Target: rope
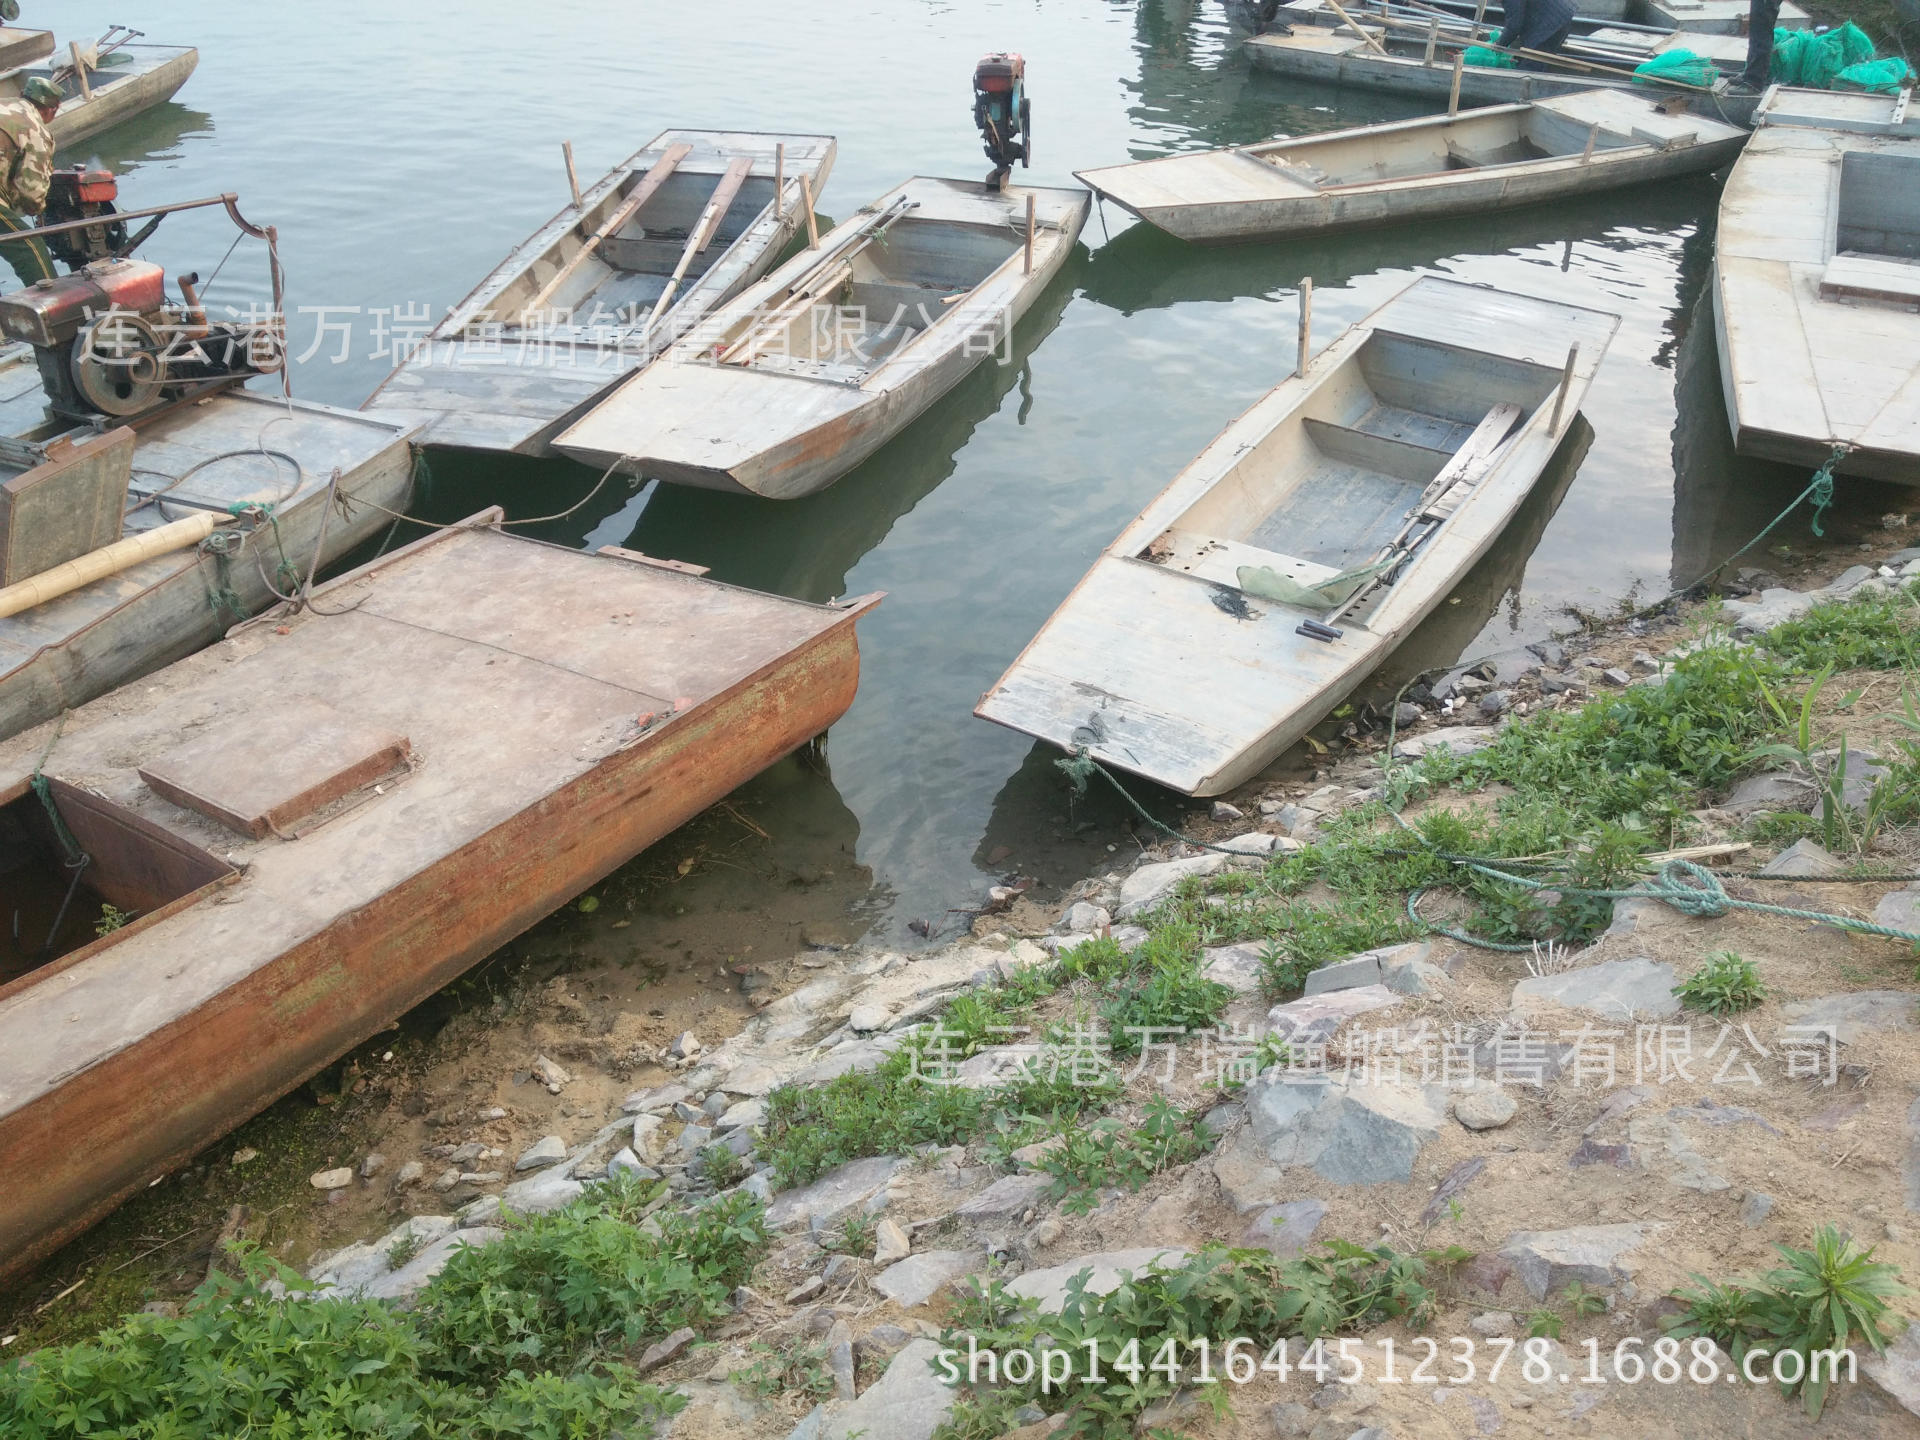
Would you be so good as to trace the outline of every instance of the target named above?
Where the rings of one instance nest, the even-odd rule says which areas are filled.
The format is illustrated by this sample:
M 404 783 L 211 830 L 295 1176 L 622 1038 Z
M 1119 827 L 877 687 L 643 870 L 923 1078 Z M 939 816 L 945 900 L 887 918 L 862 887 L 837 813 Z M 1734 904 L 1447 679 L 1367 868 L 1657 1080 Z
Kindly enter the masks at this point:
M 1693 861 L 1676 858 L 1665 863 L 1656 882 L 1627 889 L 1606 889 L 1566 886 L 1511 873 L 1479 861 L 1457 862 L 1490 878 L 1534 891 L 1552 889 L 1563 895 L 1607 899 L 1650 899 L 1662 901 L 1687 916 L 1716 919 L 1736 909 L 1816 922 L 1855 932 L 1899 940 L 1920 947 L 1920 934 L 1823 911 L 1737 899 L 1728 895 L 1716 874 Z M 1410 893 L 1407 904 L 1408 916 L 1427 930 L 1477 947 L 1508 952 L 1527 951 L 1534 947 L 1492 941 L 1432 924 L 1419 915 L 1417 906 L 1425 888 Z
M 629 457 L 621 456 L 611 463 L 592 489 L 580 500 L 566 510 L 550 515 L 497 521 L 502 528 L 543 524 L 568 518 L 591 502 L 602 490 L 621 462 Z M 354 495 L 356 501 L 393 518 L 397 522 L 405 522 L 432 528 L 443 528 L 435 522 L 388 508 L 359 495 Z M 432 477 L 424 449 L 417 449 L 413 480 L 416 489 L 423 480 L 430 485 Z
M 1095 772 L 1105 778 L 1138 815 L 1156 829 L 1190 846 L 1219 853 L 1247 857 L 1250 853 L 1193 839 L 1156 818 L 1129 792 L 1115 776 L 1090 755 L 1086 747 L 1080 746 L 1068 757 L 1055 760 L 1053 764 L 1071 779 L 1075 795 L 1085 795 L 1087 781 Z

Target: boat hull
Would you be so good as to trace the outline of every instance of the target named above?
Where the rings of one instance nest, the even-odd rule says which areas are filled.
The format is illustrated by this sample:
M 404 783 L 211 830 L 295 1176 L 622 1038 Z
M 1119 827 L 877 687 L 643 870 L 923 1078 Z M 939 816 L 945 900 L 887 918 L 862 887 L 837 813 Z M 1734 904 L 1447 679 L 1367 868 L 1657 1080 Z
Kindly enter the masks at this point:
M 1442 171 L 1387 180 L 1326 186 L 1313 193 L 1260 193 L 1281 188 L 1267 183 L 1274 168 L 1252 152 L 1213 152 L 1077 174 L 1094 190 L 1175 237 L 1194 244 L 1233 244 L 1504 210 L 1714 170 L 1736 158 L 1746 133 L 1711 122 L 1689 119 L 1687 126 L 1712 125 L 1709 138 L 1665 148 L 1642 144 L 1555 155 L 1519 163 Z M 1302 151 L 1311 155 L 1313 144 L 1368 140 L 1387 148 L 1400 136 L 1452 128 L 1422 119 L 1346 131 L 1306 141 Z M 1151 171 L 1203 166 L 1215 173 L 1195 176 L 1192 200 L 1154 203 Z M 1611 91 L 1568 96 L 1562 103 L 1620 104 L 1627 98 Z M 1463 123 L 1495 110 L 1463 113 Z M 1285 155 L 1284 146 L 1257 148 Z M 1662 122 L 1647 104 L 1648 120 Z
M 113 67 L 96 72 L 92 97 L 64 103 L 51 126 L 57 149 L 72 147 L 173 98 L 197 68 L 198 53 L 196 48 L 131 44 L 118 51 L 137 57 L 142 65 L 136 72 L 122 76 Z M 49 67 L 42 65 L 6 77 L 16 85 L 27 75 L 46 72 Z
M 14 1274 L 47 1254 L 416 1005 L 508 941 L 775 761 L 826 730 L 854 699 L 859 669 L 854 620 L 865 601 L 827 619 L 813 634 L 633 743 L 622 744 L 536 801 L 331 919 L 169 1022 L 157 1025 L 0 1116 L 0 1160 L 12 1178 L 0 1198 L 0 1275 Z M 80 973 L 108 940 L 56 962 L 63 974 L 28 978 L 41 987 Z M 180 907 L 213 904 L 202 892 L 136 923 L 161 927 L 180 921 Z M 20 998 L 22 982 L 0 989 L 0 1044 L 20 1016 L 5 1003 Z M 272 882 L 257 871 L 232 889 Z M 355 575 L 394 565 L 403 551 Z

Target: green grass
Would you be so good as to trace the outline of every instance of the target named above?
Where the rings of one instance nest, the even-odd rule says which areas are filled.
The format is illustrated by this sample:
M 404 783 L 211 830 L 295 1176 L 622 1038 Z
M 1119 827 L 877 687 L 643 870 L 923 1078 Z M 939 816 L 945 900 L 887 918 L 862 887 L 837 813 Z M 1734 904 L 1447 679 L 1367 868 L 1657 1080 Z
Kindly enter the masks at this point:
M 1768 992 L 1751 961 L 1733 951 L 1718 951 L 1673 989 L 1686 1007 L 1717 1015 L 1733 1014 L 1756 1006 L 1766 998 Z
M 1213 1137 L 1199 1130 L 1194 1120 L 1156 1094 L 1138 1122 L 1129 1123 L 1110 1116 L 1064 1130 L 1061 1143 L 1043 1158 L 1039 1167 L 1054 1178 L 1053 1196 L 1067 1198 L 1063 1208 L 1070 1213 L 1087 1213 L 1098 1205 L 1098 1189 L 1107 1185 L 1135 1191 L 1165 1168 L 1198 1158 L 1211 1148 Z
M 234 1247 L 237 1276 L 213 1275 L 177 1316 L 133 1315 L 89 1340 L 49 1347 L 0 1367 L 0 1432 L 15 1440 L 256 1435 L 321 1440 L 352 1436 L 495 1437 L 580 1440 L 650 1434 L 684 1402 L 636 1378 L 622 1354 L 684 1325 L 704 1325 L 730 1312 L 728 1297 L 765 1251 L 767 1237 L 758 1203 L 742 1196 L 636 1228 L 631 1218 L 662 1189 L 616 1184 L 595 1188 L 562 1212 L 509 1219 L 507 1235 L 488 1246 L 458 1250 L 408 1310 L 314 1291 L 307 1280 L 251 1247 Z M 266 1289 L 272 1281 L 290 1292 L 281 1300 Z

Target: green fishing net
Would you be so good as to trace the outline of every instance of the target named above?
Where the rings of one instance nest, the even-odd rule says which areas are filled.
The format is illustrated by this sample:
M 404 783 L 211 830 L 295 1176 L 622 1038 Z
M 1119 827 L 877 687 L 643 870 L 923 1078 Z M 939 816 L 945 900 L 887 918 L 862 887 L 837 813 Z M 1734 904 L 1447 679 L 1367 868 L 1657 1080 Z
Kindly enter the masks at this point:
M 1851 65 L 1834 76 L 1833 88 L 1856 90 L 1895 95 L 1915 74 L 1905 59 L 1890 57 Z
M 1397 563 L 1400 557 L 1396 556 L 1383 561 L 1356 567 L 1331 576 L 1315 585 L 1303 585 L 1267 566 L 1240 566 L 1237 570 L 1238 587 L 1248 595 L 1311 610 L 1331 608 L 1343 604 L 1369 582 Z
M 1810 30 L 1775 29 L 1770 76 L 1775 83 L 1805 88 L 1830 89 L 1840 72 L 1876 59 L 1875 47 L 1867 35 L 1850 21 L 1819 35 Z
M 1656 55 L 1636 68 L 1634 74 L 1649 81 L 1678 83 L 1704 87 L 1711 87 L 1718 77 L 1717 68 L 1711 60 L 1684 49 L 1674 49 Z
M 1464 61 L 1467 65 L 1494 68 L 1516 68 L 1517 63 L 1513 57 L 1502 50 L 1477 45 L 1466 47 L 1464 54 Z

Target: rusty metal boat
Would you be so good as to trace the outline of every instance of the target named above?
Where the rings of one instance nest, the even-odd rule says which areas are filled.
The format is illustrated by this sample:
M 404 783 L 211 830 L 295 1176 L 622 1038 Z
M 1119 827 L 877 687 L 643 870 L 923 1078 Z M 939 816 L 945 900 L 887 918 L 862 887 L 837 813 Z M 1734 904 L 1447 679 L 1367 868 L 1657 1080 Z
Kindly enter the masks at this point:
M 572 552 L 502 532 L 495 509 L 320 586 L 305 609 L 272 611 L 204 651 L 0 747 L 0 1055 L 0 1277 L 29 1265 L 414 1006 L 512 937 L 773 762 L 824 732 L 851 704 L 859 678 L 855 621 L 879 596 L 819 606 L 735 588 L 627 551 Z

